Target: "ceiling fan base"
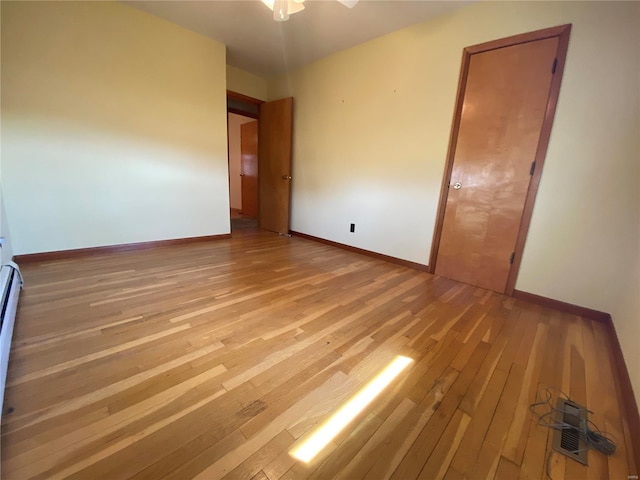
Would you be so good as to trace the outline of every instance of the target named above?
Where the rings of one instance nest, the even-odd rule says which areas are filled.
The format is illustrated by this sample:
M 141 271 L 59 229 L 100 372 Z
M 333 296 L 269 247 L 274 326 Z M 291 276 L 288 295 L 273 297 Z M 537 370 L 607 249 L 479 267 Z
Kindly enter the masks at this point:
M 349 8 L 353 8 L 358 2 L 360 0 L 336 0 L 339 2 L 343 5 Z

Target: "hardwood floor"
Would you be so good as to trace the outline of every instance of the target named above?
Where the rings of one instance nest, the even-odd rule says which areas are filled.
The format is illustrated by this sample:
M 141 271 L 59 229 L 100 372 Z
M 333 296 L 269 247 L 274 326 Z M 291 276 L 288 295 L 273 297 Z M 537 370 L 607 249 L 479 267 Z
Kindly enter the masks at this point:
M 21 295 L 9 371 L 2 428 L 2 475 L 7 479 L 48 478 L 249 479 L 485 479 L 545 478 L 560 479 L 624 479 L 636 473 L 620 402 L 604 324 L 554 311 L 450 280 L 295 237 L 287 238 L 264 232 L 239 231 L 232 239 L 24 265 L 25 287 Z M 612 457 L 589 451 L 589 468 L 550 451 L 551 432 L 533 422 L 528 408 L 540 386 L 557 387 L 594 412 L 589 418 L 616 438 L 618 450 Z M 293 459 L 288 451 L 398 355 L 410 356 L 415 362 L 340 433 L 310 466 Z

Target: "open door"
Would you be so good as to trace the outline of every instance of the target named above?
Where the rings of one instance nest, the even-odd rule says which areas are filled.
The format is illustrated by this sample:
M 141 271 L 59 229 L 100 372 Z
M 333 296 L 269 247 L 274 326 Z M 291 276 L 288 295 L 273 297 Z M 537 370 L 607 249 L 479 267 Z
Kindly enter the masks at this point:
M 258 142 L 259 154 L 259 226 L 264 229 L 278 233 L 289 234 L 292 145 L 292 132 L 293 98 L 285 98 L 260 104 L 259 121 L 259 138 Z

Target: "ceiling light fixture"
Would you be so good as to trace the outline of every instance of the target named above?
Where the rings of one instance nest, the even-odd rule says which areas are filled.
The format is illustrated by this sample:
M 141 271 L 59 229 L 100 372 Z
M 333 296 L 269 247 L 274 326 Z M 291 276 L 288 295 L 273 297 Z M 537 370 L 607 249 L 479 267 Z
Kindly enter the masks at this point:
M 287 21 L 290 15 L 298 12 L 304 9 L 303 0 L 262 0 L 263 3 L 273 11 L 273 17 L 275 21 Z
M 290 15 L 301 11 L 305 8 L 303 4 L 304 0 L 260 0 L 273 11 L 273 16 L 274 20 L 280 22 L 288 20 Z M 336 0 L 348 8 L 352 8 L 357 4 L 359 0 Z

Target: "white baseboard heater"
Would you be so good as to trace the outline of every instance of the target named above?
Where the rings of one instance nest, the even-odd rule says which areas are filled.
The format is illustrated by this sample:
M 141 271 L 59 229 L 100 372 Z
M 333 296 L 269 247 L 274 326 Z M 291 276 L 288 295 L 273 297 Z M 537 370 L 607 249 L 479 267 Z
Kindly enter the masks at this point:
M 8 364 L 19 294 L 23 284 L 23 280 L 18 265 L 13 262 L 9 262 L 1 266 L 0 271 L 0 289 L 1 297 L 0 310 L 1 314 L 0 345 L 0 418 L 3 411 L 4 396 L 7 374 Z

